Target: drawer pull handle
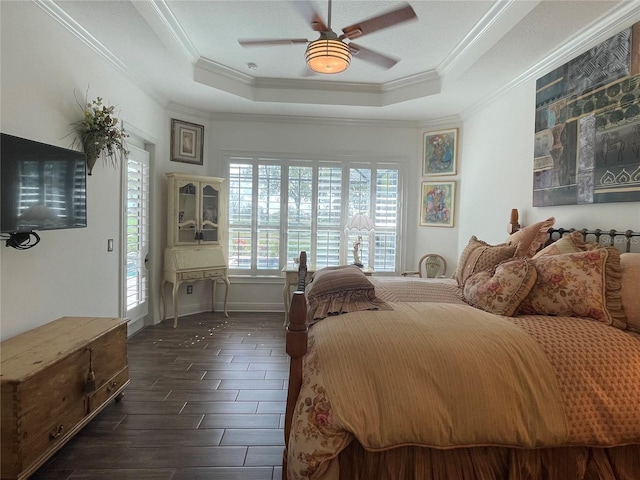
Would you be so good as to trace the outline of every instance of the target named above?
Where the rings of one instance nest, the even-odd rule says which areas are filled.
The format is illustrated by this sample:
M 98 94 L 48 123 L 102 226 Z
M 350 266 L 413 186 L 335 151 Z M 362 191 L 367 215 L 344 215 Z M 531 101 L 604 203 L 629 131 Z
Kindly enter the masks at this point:
M 49 436 L 50 440 L 54 440 L 58 438 L 63 434 L 64 430 L 64 425 L 60 424 L 55 430 L 51 432 Z
M 107 386 L 107 391 L 110 392 L 116 389 L 118 382 L 114 381 L 114 382 Z

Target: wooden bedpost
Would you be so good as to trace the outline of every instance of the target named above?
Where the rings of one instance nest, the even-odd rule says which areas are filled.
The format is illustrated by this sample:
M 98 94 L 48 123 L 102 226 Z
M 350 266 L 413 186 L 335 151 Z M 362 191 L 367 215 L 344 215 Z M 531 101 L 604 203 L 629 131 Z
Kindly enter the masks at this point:
M 511 212 L 510 216 L 510 220 L 507 231 L 510 235 L 514 233 L 520 229 L 520 225 L 518 222 L 519 213 L 517 209 L 512 209 Z
M 307 351 L 307 342 L 308 330 L 306 324 L 307 308 L 304 288 L 306 273 L 306 253 L 302 252 L 300 259 L 300 265 L 299 269 L 300 275 L 298 290 L 294 292 L 290 308 L 286 337 L 286 351 L 290 358 L 290 367 L 284 429 L 284 435 L 285 447 L 283 452 L 282 479 L 287 480 L 287 450 L 293 415 L 300 390 L 302 381 L 302 360 Z

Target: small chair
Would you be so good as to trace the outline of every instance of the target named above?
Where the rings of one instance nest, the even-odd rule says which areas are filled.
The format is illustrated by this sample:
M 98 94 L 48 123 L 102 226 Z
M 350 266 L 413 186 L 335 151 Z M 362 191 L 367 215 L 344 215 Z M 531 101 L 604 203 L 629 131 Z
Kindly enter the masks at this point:
M 447 267 L 446 260 L 441 255 L 435 254 L 426 254 L 419 259 L 417 271 L 409 271 L 401 273 L 404 276 L 413 275 L 417 275 L 421 278 L 425 277 L 428 278 L 434 278 L 445 275 Z M 425 274 L 423 276 L 423 270 Z

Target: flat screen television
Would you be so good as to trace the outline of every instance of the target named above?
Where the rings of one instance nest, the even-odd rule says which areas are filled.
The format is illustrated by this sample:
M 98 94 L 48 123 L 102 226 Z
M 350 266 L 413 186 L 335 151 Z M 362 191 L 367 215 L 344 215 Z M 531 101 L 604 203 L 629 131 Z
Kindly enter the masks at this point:
M 0 139 L 0 189 L 1 233 L 14 235 L 39 230 L 51 230 L 87 227 L 86 186 L 86 155 L 80 152 L 2 133 Z

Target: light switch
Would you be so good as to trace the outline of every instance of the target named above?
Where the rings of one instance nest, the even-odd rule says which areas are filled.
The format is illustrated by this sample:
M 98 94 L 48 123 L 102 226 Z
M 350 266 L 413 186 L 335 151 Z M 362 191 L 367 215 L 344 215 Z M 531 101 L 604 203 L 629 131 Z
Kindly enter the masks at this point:
M 112 252 L 113 250 L 113 239 L 108 239 L 107 244 L 107 250 L 108 252 Z

